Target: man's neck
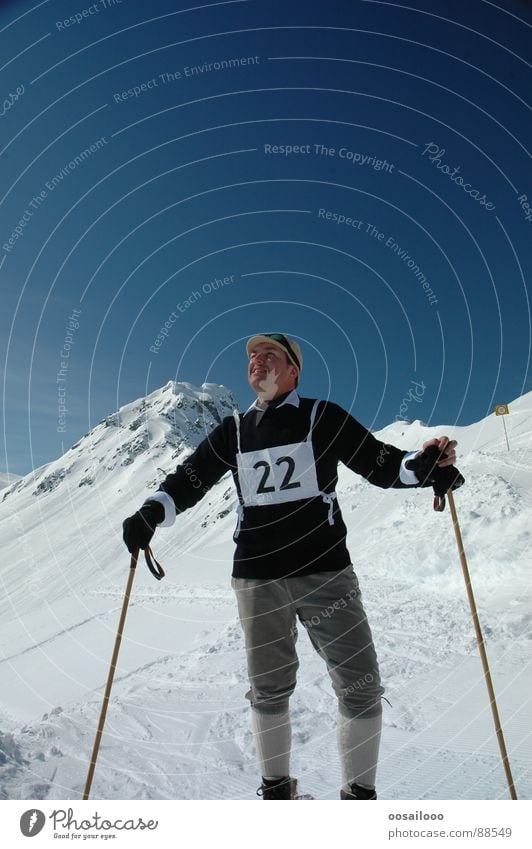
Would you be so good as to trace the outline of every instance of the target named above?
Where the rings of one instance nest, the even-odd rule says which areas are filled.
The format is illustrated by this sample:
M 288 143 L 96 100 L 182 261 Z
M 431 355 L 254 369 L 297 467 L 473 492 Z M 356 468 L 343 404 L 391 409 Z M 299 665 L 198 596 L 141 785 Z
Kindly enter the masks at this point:
M 257 404 L 261 409 L 265 409 L 269 406 L 275 406 L 283 401 L 294 389 L 290 389 L 277 395 L 272 399 L 262 399 L 260 395 L 257 396 Z

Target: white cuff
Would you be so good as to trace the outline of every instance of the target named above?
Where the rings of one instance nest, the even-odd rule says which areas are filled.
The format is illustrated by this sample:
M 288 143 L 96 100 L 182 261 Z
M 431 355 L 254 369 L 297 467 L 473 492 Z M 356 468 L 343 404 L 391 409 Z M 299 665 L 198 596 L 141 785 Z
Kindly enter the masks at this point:
M 165 491 L 158 491 L 148 498 L 143 504 L 147 504 L 151 501 L 155 501 L 163 505 L 165 513 L 164 522 L 158 523 L 157 527 L 170 527 L 175 523 L 176 517 L 176 510 L 174 501 Z
M 401 463 L 400 472 L 400 481 L 406 485 L 418 485 L 420 482 L 416 475 L 412 470 L 405 468 L 405 462 L 417 456 L 422 453 L 422 448 L 421 450 L 408 452 L 404 457 Z

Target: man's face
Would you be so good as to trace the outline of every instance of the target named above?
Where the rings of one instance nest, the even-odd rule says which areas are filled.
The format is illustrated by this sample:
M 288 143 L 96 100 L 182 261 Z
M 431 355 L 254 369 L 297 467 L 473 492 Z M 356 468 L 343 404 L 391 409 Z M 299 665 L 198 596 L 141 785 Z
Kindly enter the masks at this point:
M 297 375 L 297 369 L 289 362 L 286 354 L 277 346 L 262 342 L 257 345 L 250 354 L 248 366 L 248 382 L 258 396 L 265 400 L 270 400 L 293 389 Z

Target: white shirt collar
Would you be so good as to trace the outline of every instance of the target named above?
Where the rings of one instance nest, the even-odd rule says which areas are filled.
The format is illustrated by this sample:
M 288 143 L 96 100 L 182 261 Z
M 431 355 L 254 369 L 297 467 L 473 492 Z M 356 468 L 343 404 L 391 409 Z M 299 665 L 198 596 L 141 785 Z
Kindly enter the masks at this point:
M 275 409 L 279 408 L 286 404 L 290 404 L 298 408 L 300 404 L 300 398 L 298 394 L 294 388 L 280 404 L 276 405 Z M 258 406 L 259 401 L 258 396 L 255 400 L 245 412 L 244 415 L 254 409 L 265 409 Z

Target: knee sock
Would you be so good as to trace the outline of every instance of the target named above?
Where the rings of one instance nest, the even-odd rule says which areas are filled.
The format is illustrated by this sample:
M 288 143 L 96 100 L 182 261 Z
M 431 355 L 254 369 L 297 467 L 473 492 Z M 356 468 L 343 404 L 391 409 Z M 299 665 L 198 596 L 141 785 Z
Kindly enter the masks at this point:
M 362 717 L 348 718 L 339 713 L 338 718 L 338 745 L 342 767 L 344 790 L 349 790 L 349 785 L 354 782 L 366 788 L 374 788 L 375 784 L 382 720 L 382 714 L 372 717 Z
M 281 713 L 262 713 L 251 708 L 251 725 L 256 747 L 258 764 L 263 778 L 274 779 L 289 776 L 291 740 L 291 725 L 288 711 Z

